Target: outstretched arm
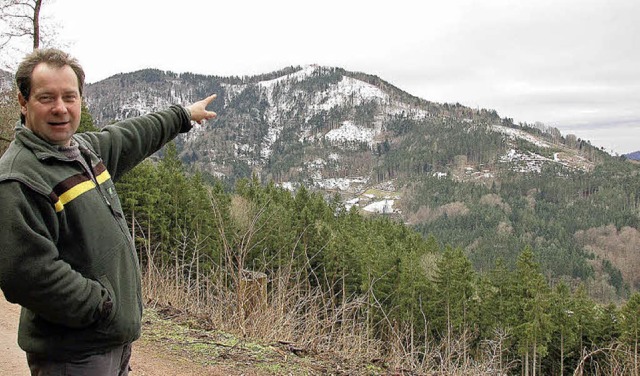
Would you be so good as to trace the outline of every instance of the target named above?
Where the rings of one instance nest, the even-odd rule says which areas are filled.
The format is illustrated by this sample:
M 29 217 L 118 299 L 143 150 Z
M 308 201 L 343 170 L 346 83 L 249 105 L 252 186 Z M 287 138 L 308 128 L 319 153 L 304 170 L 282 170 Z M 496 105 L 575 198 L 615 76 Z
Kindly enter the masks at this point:
M 206 110 L 207 105 L 209 105 L 218 95 L 214 94 L 204 99 L 194 103 L 186 107 L 190 111 L 191 115 L 191 120 L 201 124 L 203 120 L 207 120 L 215 118 L 217 115 L 215 112 Z

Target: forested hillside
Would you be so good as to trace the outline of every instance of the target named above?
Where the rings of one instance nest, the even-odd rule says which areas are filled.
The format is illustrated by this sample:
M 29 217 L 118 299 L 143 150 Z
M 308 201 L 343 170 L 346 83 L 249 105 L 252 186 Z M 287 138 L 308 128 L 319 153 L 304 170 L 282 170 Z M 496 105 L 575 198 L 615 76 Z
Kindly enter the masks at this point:
M 230 190 L 238 180 L 256 178 L 263 184 L 270 183 L 293 190 L 302 187 L 355 208 L 362 214 L 381 213 L 411 226 L 426 238 L 434 235 L 440 246 L 461 247 L 479 273 L 487 270 L 499 259 L 513 269 L 520 250 L 528 245 L 539 260 L 550 282 L 564 281 L 573 287 L 585 282 L 589 295 L 604 302 L 622 300 L 639 287 L 636 266 L 640 264 L 640 256 L 635 252 L 638 239 L 638 190 L 640 179 L 638 166 L 591 146 L 590 142 L 541 124 L 517 124 L 493 110 L 468 108 L 459 104 L 439 104 L 415 97 L 374 76 L 326 66 L 292 67 L 256 77 L 216 77 L 148 70 L 115 76 L 87 87 L 87 104 L 98 124 L 158 109 L 173 103 L 188 103 L 213 91 L 219 95 L 212 107 L 219 115 L 215 122 L 196 129 L 177 141 L 179 158 L 208 181 L 220 181 Z
M 432 179 L 411 189 L 409 212 L 415 212 L 415 227 L 424 234 L 433 234 L 449 243 L 464 246 L 468 255 L 479 270 L 487 270 L 499 259 L 503 259 L 511 268 L 514 264 L 512 251 L 529 245 L 533 248 L 550 280 L 555 281 L 562 275 L 580 281 L 596 280 L 589 292 L 603 301 L 619 296 L 626 296 L 630 289 L 634 291 L 640 287 L 637 272 L 640 266 L 636 253 L 639 240 L 637 198 L 640 192 L 637 168 L 631 164 L 609 158 L 590 172 L 568 172 L 555 168 L 544 168 L 539 173 L 527 174 L 511 173 L 499 183 L 489 187 Z

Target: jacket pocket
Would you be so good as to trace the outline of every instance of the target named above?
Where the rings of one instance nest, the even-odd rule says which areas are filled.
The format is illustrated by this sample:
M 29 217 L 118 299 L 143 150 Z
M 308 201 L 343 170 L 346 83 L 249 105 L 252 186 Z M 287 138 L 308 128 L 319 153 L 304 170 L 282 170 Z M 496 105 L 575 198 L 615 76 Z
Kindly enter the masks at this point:
M 119 307 L 118 297 L 116 295 L 113 287 L 107 276 L 103 275 L 98 278 L 98 282 L 108 291 L 111 307 L 111 309 L 107 316 L 100 321 L 99 326 L 108 326 L 112 322 L 116 315 Z

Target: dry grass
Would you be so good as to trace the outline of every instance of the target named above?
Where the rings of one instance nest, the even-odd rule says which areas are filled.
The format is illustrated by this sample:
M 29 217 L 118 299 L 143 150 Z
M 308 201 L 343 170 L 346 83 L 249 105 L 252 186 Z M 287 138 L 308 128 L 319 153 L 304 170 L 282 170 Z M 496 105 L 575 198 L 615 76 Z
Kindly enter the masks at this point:
M 213 329 L 256 342 L 285 344 L 294 354 L 323 360 L 331 359 L 341 371 L 334 374 L 357 375 L 381 375 L 386 374 L 409 375 L 493 375 L 495 369 L 508 369 L 503 364 L 499 367 L 494 364 L 495 356 L 485 355 L 480 363 L 472 361 L 469 355 L 470 344 L 461 340 L 453 340 L 447 346 L 431 339 L 427 331 L 421 336 L 416 335 L 414 328 L 400 325 L 387 318 L 381 305 L 371 291 L 367 296 L 342 297 L 318 288 L 309 288 L 308 279 L 290 265 L 267 273 L 266 299 L 258 299 L 247 289 L 238 288 L 245 273 L 239 272 L 236 261 L 243 258 L 241 249 L 235 248 L 233 254 L 226 254 L 230 261 L 227 268 L 217 268 L 199 277 L 175 278 L 193 272 L 193 262 L 184 260 L 183 264 L 148 265 L 143 276 L 143 291 L 148 306 L 169 307 L 194 319 L 204 328 Z M 366 319 L 373 310 L 382 313 L 383 319 L 376 323 Z M 386 333 L 385 342 L 374 336 L 373 332 Z M 425 328 L 429 327 L 428 318 L 424 316 Z M 252 232 L 250 224 L 245 230 Z M 225 251 L 232 253 L 230 247 Z
M 217 271 L 203 278 L 204 286 L 189 286 L 181 282 L 176 284 L 173 270 L 159 270 L 152 267 L 152 273 L 147 272 L 143 278 L 145 298 L 151 305 L 171 306 L 207 321 L 214 328 L 247 337 L 266 339 L 294 343 L 308 352 L 321 352 L 336 351 L 350 358 L 362 356 L 370 358 L 380 357 L 380 352 L 375 350 L 381 346 L 366 336 L 366 329 L 358 318 L 363 306 L 362 301 L 355 300 L 340 306 L 333 306 L 318 288 L 307 293 L 287 276 L 281 273 L 269 279 L 269 288 L 266 304 L 249 308 L 251 303 L 228 286 L 223 271 Z

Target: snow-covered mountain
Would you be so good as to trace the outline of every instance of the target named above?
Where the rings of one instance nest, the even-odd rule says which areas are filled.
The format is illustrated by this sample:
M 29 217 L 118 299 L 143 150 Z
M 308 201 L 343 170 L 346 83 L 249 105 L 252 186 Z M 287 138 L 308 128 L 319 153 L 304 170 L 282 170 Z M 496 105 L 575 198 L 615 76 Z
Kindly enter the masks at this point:
M 179 141 L 182 158 L 192 166 L 215 176 L 231 180 L 254 175 L 292 189 L 300 185 L 340 193 L 348 200 L 361 199 L 353 205 L 367 206 L 376 200 L 362 195 L 369 189 L 384 187 L 389 194 L 377 197 L 388 204 L 380 204 L 388 210 L 401 187 L 414 177 L 425 176 L 491 183 L 507 171 L 538 174 L 546 166 L 585 171 L 590 170 L 602 155 L 586 142 L 569 135 L 563 137 L 556 129 L 513 124 L 509 119 L 501 119 L 494 110 L 468 108 L 458 104 L 438 104 L 413 96 L 374 76 L 332 67 L 310 65 L 302 67 L 292 67 L 257 77 L 215 77 L 147 70 L 117 75 L 86 87 L 86 98 L 89 109 L 98 125 L 164 108 L 173 103 L 187 104 L 215 92 L 219 97 L 211 107 L 219 114 L 217 119 L 193 130 Z

